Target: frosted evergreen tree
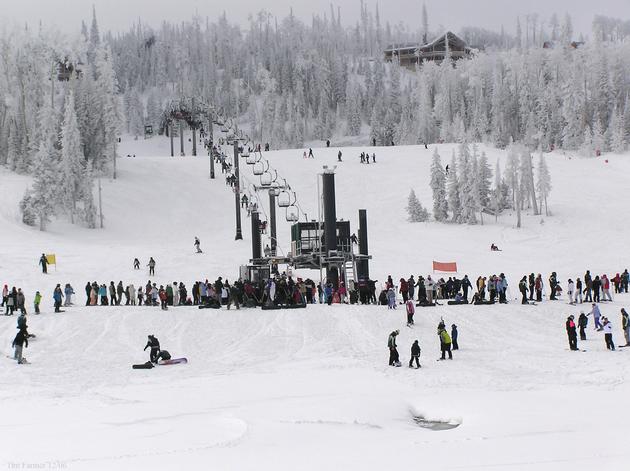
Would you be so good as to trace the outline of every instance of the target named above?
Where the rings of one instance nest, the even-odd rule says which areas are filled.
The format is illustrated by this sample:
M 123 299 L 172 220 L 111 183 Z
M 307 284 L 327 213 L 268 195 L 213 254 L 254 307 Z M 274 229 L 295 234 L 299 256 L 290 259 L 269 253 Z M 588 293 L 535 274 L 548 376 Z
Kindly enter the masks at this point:
M 79 192 L 80 192 L 82 206 L 80 206 L 78 213 L 78 218 L 84 226 L 92 229 L 96 228 L 97 210 L 94 200 L 93 192 L 94 180 L 90 166 L 88 164 L 83 166 L 83 175 L 80 184 Z
M 418 199 L 413 189 L 411 189 L 408 199 L 407 210 L 409 217 L 409 222 L 424 222 L 428 220 L 429 216 L 428 211 L 423 207 L 421 203 Z
M 540 200 L 540 205 L 541 209 L 544 202 L 545 208 L 545 213 L 547 217 L 549 214 L 547 200 L 548 196 L 551 190 L 551 178 L 550 173 L 546 164 L 544 154 L 540 151 L 539 158 L 537 176 L 537 185 L 538 196 Z
M 127 131 L 136 137 L 144 134 L 144 107 L 139 94 L 136 88 L 131 88 L 126 96 L 127 116 Z
M 457 223 L 461 222 L 461 210 L 460 193 L 455 152 L 454 150 L 453 152 L 447 176 L 447 196 L 448 206 L 451 212 L 451 220 Z
M 475 183 L 476 175 L 473 168 L 472 158 L 469 152 L 468 145 L 464 143 L 459 146 L 459 159 L 457 168 L 459 185 L 459 196 L 461 207 L 461 215 L 460 220 L 462 223 L 473 224 L 477 223 L 476 215 L 478 194 L 476 194 L 476 187 Z
M 513 206 L 516 210 L 517 216 L 517 228 L 521 228 L 521 197 L 519 171 L 519 158 L 520 150 L 518 145 L 512 143 L 508 148 L 507 163 L 505 178 L 512 193 L 512 202 Z
M 626 135 L 624 119 L 623 115 L 616 110 L 612 114 L 611 122 L 609 128 L 611 131 L 611 135 L 610 139 L 611 145 L 611 149 L 613 152 L 620 153 L 624 152 L 626 149 Z
M 431 169 L 431 177 L 430 184 L 433 194 L 433 212 L 435 220 L 442 222 L 448 220 L 448 206 L 446 188 L 446 178 L 444 169 L 442 165 L 440 156 L 436 147 L 433 154 Z
M 490 207 L 490 199 L 492 172 L 487 159 L 486 153 L 482 152 L 478 161 L 477 172 L 478 170 L 477 176 L 479 196 L 479 202 L 482 209 Z M 476 148 L 476 145 L 472 146 Z
M 523 197 L 523 201 L 530 203 L 535 215 L 539 214 L 536 198 L 536 190 L 534 181 L 532 157 L 528 149 L 521 145 L 520 163 L 520 167 L 519 169 L 521 177 L 521 192 Z
M 349 89 L 347 103 L 347 131 L 348 135 L 355 136 L 359 135 L 361 130 L 361 100 L 357 85 L 351 82 L 348 84 Z
M 74 223 L 77 210 L 77 202 L 81 197 L 81 186 L 85 171 L 85 159 L 81 147 L 81 138 L 78 127 L 74 104 L 74 96 L 71 90 L 66 99 L 63 123 L 61 134 L 61 165 L 63 188 L 62 200 L 65 210 L 70 214 L 72 223 Z
M 47 99 L 40 113 L 40 117 L 44 131 L 34 162 L 33 171 L 33 183 L 32 188 L 28 190 L 22 202 L 21 208 L 24 216 L 26 211 L 33 215 L 33 225 L 36 219 L 39 223 L 39 230 L 44 231 L 58 201 L 59 159 L 59 152 L 58 117 Z

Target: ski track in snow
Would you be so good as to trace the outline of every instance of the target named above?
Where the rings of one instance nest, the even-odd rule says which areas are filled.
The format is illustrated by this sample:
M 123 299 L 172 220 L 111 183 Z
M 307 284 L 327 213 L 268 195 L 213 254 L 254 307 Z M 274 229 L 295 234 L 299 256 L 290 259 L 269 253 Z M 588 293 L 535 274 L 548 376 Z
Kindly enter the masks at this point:
M 630 410 L 618 406 L 628 401 L 628 352 L 606 352 L 602 334 L 589 329 L 584 353 L 568 352 L 563 320 L 588 306 L 568 306 L 565 300 L 524 307 L 516 302 L 518 281 L 523 274 L 557 271 L 562 285 L 586 270 L 613 275 L 627 264 L 626 233 L 630 209 L 618 204 L 613 215 L 601 203 L 625 192 L 630 164 L 626 156 L 607 155 L 608 165 L 600 159 L 570 159 L 557 152 L 547 155 L 553 187 L 549 205 L 554 217 L 523 216 L 524 228 L 515 231 L 513 214 L 487 219 L 484 227 L 407 223 L 404 207 L 412 186 L 425 206 L 431 207 L 428 170 L 433 146 L 366 149 L 377 153 L 377 165 L 360 165 L 354 155 L 367 148 L 346 148 L 337 170 L 337 215 L 357 227 L 357 209 L 367 207 L 372 276 L 378 280 L 430 273 L 431 260 L 454 261 L 474 282 L 478 274 L 507 273 L 511 304 L 504 306 L 446 306 L 416 309 L 416 326 L 407 330 L 404 305 L 394 310 L 369 306 L 313 306 L 297 311 L 161 309 L 143 306 L 84 307 L 85 281 L 146 284 L 148 270 L 132 271 L 132 258 L 157 258 L 156 284 L 183 281 L 190 292 L 194 279 L 236 278 L 237 266 L 250 258 L 249 221 L 243 213 L 243 241 L 234 241 L 234 196 L 219 172 L 215 182 L 207 178 L 208 157 L 151 157 L 167 153 L 168 139 L 155 138 L 147 141 L 124 141 L 120 153 L 138 155 L 136 159 L 119 158 L 119 180 L 102 182 L 106 230 L 91 231 L 55 221 L 46 234 L 19 224 L 17 205 L 30 179 L 0 170 L 0 281 L 24 288 L 29 308 L 36 289 L 44 296 L 41 316 L 29 315 L 30 330 L 38 335 L 24 352 L 31 365 L 19 366 L 7 358 L 0 362 L 0 429 L 4 434 L 0 463 L 63 461 L 69 469 L 200 469 L 202 462 L 225 470 L 293 469 L 316 470 L 427 466 L 436 469 L 621 470 L 630 458 L 623 441 Z M 337 148 L 314 149 L 316 158 L 305 161 L 298 150 L 265 153 L 271 162 L 290 183 L 309 219 L 316 216 L 316 175 L 324 164 L 336 164 Z M 149 358 L 142 350 L 151 332 L 174 357 L 187 356 L 189 364 L 134 371 L 130 367 Z M 458 326 L 460 348 L 452 361 L 435 362 L 440 353 L 435 327 L 441 318 Z M 460 417 L 463 423 L 456 429 L 438 432 L 420 428 L 411 419 L 410 410 L 421 411 L 431 417 Z M 77 294 L 65 313 L 51 313 L 51 295 L 54 284 L 71 282 Z M 614 323 L 616 344 L 622 340 L 618 312 L 630 298 L 621 294 L 601 309 Z M 398 327 L 402 368 L 387 367 L 387 335 Z M 11 356 L 10 342 L 15 334 L 15 317 L 0 317 L 1 352 Z M 60 264 L 42 276 L 36 264 L 41 252 L 56 253 Z M 408 369 L 409 347 L 416 338 L 422 347 L 421 370 Z M 278 234 L 283 251 L 288 249 L 289 224 L 278 209 Z M 481 146 L 488 154 L 491 168 L 506 152 Z M 192 237 L 200 236 L 204 254 L 193 254 Z M 454 145 L 438 146 L 445 164 Z M 248 166 L 240 164 L 247 181 L 255 181 Z M 492 254 L 487 247 L 495 241 L 504 251 Z M 316 271 L 299 274 L 317 279 Z

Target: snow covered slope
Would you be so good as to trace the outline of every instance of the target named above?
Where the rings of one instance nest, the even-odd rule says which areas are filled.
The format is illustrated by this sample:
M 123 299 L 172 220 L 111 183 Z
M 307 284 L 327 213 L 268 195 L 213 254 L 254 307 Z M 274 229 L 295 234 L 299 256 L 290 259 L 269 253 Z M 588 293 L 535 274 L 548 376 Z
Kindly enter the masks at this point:
M 30 330 L 38 336 L 24 353 L 33 364 L 21 367 L 5 357 L 0 363 L 0 415 L 4 429 L 0 458 L 8 466 L 62 466 L 70 470 L 148 469 L 297 470 L 394 468 L 560 470 L 624 469 L 630 454 L 625 446 L 625 424 L 630 420 L 627 351 L 606 352 L 601 334 L 589 330 L 589 340 L 580 344 L 587 352 L 569 352 L 563 323 L 567 315 L 580 310 L 561 301 L 533 306 L 446 306 L 418 310 L 415 329 L 406 329 L 403 311 L 370 306 L 312 306 L 300 311 L 213 311 L 182 307 L 165 312 L 149 307 L 72 307 L 62 314 L 51 313 L 53 284 L 72 282 L 81 305 L 85 281 L 147 283 L 147 274 L 132 271 L 132 257 L 157 259 L 157 283 L 236 276 L 238 266 L 250 257 L 248 218 L 243 217 L 245 241 L 234 241 L 234 197 L 221 178 L 208 180 L 208 157 L 168 157 L 168 140 L 125 141 L 120 153 L 138 156 L 119 159 L 117 181 L 102 180 L 106 229 L 91 231 L 56 222 L 46 234 L 20 225 L 16 207 L 29 180 L 1 171 L 0 176 L 0 282 L 24 288 L 29 308 L 36 288 L 44 294 L 43 315 L 29 317 Z M 316 159 L 302 160 L 302 150 L 270 152 L 267 157 L 292 186 L 309 218 L 316 217 L 316 175 L 324 165 L 337 165 L 337 217 L 350 219 L 355 230 L 358 208 L 367 208 L 373 278 L 380 279 L 429 273 L 431 260 L 456 261 L 468 276 L 506 272 L 515 297 L 518 278 L 527 273 L 557 271 L 562 282 L 589 269 L 596 273 L 621 271 L 627 263 L 625 235 L 629 209 L 622 203 L 630 164 L 625 155 L 585 160 L 556 153 L 547 155 L 554 188 L 549 203 L 554 217 L 525 216 L 523 229 L 513 229 L 515 217 L 507 215 L 484 226 L 459 226 L 431 223 L 409 224 L 404 209 L 410 188 L 430 208 L 429 169 L 432 147 L 376 148 L 377 165 L 360 165 L 357 148 L 343 148 L 344 162 L 336 163 L 337 148 L 314 149 Z M 146 334 L 155 334 L 174 356 L 187 356 L 190 364 L 132 371 L 130 364 L 145 361 Z M 423 369 L 387 368 L 387 334 L 400 327 L 399 351 L 405 364 L 412 340 L 420 339 Z M 460 349 L 452 362 L 436 362 L 439 348 L 434 329 L 441 317 L 460 328 Z M 434 431 L 416 426 L 414 414 L 462 423 L 452 430 Z M 630 298 L 623 294 L 601 310 L 613 320 L 616 343 L 622 342 L 618 312 Z M 8 356 L 15 331 L 15 318 L 0 317 L 1 350 Z M 35 265 L 41 252 L 56 253 L 60 264 L 44 277 Z M 280 245 L 289 249 L 288 222 L 279 226 Z M 193 254 L 193 236 L 200 236 L 204 255 Z M 449 161 L 453 145 L 438 146 L 444 162 Z M 485 148 L 492 164 L 506 152 Z M 493 254 L 487 249 L 493 241 L 505 251 Z M 249 167 L 242 165 L 245 178 L 254 183 Z

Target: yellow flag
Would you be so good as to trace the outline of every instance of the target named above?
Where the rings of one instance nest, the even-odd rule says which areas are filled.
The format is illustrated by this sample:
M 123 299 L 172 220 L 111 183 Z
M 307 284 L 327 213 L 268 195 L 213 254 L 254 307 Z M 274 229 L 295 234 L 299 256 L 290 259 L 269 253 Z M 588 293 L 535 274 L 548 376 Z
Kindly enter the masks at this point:
M 56 255 L 54 254 L 47 254 L 46 257 L 47 263 L 50 264 L 55 264 L 56 266 Z

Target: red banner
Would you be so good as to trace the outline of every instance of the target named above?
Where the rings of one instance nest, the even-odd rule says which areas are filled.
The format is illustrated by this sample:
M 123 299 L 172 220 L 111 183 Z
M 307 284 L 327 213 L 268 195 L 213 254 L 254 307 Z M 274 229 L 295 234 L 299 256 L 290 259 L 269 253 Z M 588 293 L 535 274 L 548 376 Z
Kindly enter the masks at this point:
M 456 262 L 441 262 L 433 261 L 433 271 L 446 272 L 457 272 L 457 266 Z

